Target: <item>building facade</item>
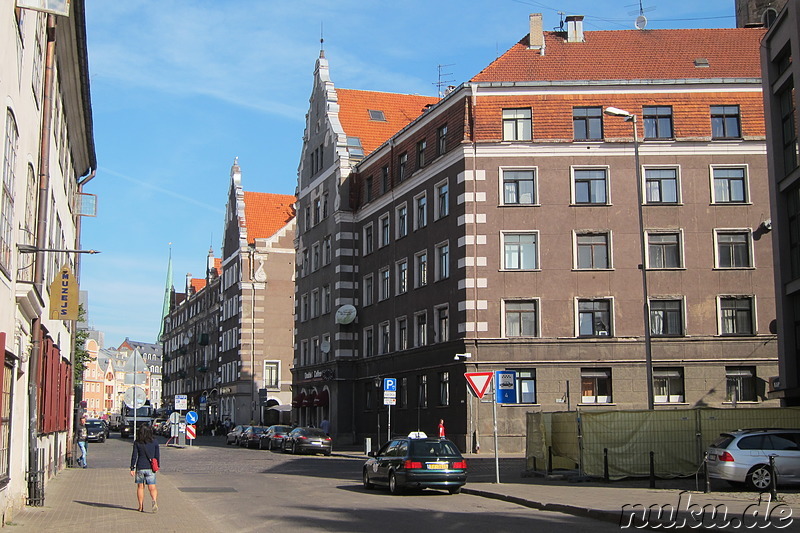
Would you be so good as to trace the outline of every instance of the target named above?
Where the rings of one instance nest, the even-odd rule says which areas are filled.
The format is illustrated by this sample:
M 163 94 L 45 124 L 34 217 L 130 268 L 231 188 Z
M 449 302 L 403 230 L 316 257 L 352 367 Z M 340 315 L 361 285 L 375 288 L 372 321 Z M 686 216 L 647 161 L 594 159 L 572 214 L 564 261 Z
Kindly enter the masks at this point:
M 622 409 L 778 405 L 767 397 L 769 378 L 777 375 L 768 197 L 758 49 L 763 29 L 677 30 L 583 32 L 582 17 L 567 17 L 567 32 L 542 32 L 541 16 L 530 16 L 530 34 L 471 80 L 430 105 L 422 104 L 401 126 L 380 140 L 373 123 L 387 121 L 396 95 L 353 101 L 331 84 L 325 57 L 318 59 L 299 180 L 298 213 L 311 209 L 311 224 L 300 222 L 298 230 L 297 332 L 294 380 L 301 422 L 317 422 L 308 396 L 327 388 L 332 426 L 339 440 L 386 435 L 388 413 L 383 401 L 382 378 L 398 380 L 391 421 L 395 434 L 417 429 L 432 432 L 443 418 L 450 437 L 464 449 L 492 449 L 492 409 L 468 395 L 464 371 L 514 371 L 515 403 L 501 406 L 498 415 L 501 450 L 519 450 L 524 433 L 524 413 L 531 410 Z M 332 307 L 306 313 L 301 299 L 315 290 L 313 242 L 324 238 L 313 224 L 317 196 L 327 183 L 335 195 L 330 231 L 334 264 L 322 274 L 336 288 Z M 319 157 L 315 140 L 317 124 L 330 125 Z M 634 123 L 605 113 L 610 106 L 637 117 Z M 318 177 L 304 169 L 321 161 Z M 353 152 L 364 147 L 364 157 L 354 164 Z M 308 248 L 311 268 L 304 268 Z M 341 120 L 351 112 L 358 120 Z
M 767 27 L 771 26 L 777 17 L 778 14 L 786 4 L 788 0 L 735 0 L 736 20 L 736 25 L 738 28 L 762 26 Z

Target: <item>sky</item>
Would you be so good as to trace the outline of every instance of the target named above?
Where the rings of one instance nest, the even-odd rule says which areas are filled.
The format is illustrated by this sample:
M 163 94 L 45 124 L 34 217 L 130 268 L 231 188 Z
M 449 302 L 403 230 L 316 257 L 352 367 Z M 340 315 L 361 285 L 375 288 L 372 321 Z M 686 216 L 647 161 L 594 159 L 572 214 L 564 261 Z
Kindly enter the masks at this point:
M 98 195 L 97 217 L 83 219 L 81 246 L 103 252 L 82 258 L 81 289 L 88 292 L 88 325 L 104 333 L 106 347 L 117 347 L 126 337 L 141 342 L 157 342 L 170 254 L 173 262 L 175 289 L 183 293 L 186 273 L 202 279 L 210 247 L 219 258 L 231 165 L 238 156 L 244 190 L 294 195 L 305 120 L 321 36 L 335 87 L 436 96 L 438 81 L 455 86 L 465 82 L 527 34 L 529 13 L 543 13 L 545 30 L 558 29 L 560 14 L 585 16 L 584 30 L 630 30 L 640 9 L 636 0 L 406 0 L 402 2 L 370 0 L 125 0 L 86 0 L 89 68 L 98 169 L 83 191 Z M 735 27 L 734 0 L 642 0 L 648 29 Z

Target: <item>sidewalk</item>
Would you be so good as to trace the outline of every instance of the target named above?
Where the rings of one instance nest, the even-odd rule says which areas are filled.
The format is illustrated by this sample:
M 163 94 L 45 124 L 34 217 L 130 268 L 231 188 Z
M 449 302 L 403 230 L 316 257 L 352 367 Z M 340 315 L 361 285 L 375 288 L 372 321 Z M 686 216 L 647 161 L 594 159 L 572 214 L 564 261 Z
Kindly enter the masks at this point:
M 658 480 L 657 486 L 669 488 L 648 489 L 648 480 L 619 481 L 607 484 L 596 481 L 573 483 L 566 481 L 522 476 L 523 460 L 519 457 L 501 457 L 501 484 L 495 484 L 494 457 L 488 454 L 469 454 L 470 480 L 463 490 L 465 494 L 497 499 L 537 509 L 593 518 L 632 527 L 651 527 L 671 525 L 671 529 L 711 527 L 725 531 L 746 530 L 748 524 L 764 525 L 765 516 L 770 514 L 774 524 L 792 532 L 800 522 L 800 490 L 780 490 L 778 502 L 759 501 L 759 494 L 743 490 L 705 493 L 695 490 L 695 480 Z M 147 529 L 163 532 L 208 531 L 210 526 L 204 519 L 204 513 L 173 482 L 169 474 L 159 474 L 159 502 L 162 512 L 153 514 L 149 507 L 149 495 L 145 495 L 146 513 L 136 512 L 135 485 L 124 468 L 92 468 L 90 458 L 90 469 L 65 469 L 48 483 L 45 506 L 26 508 L 15 516 L 6 527 L 11 531 L 27 532 L 42 531 L 69 532 L 98 529 L 114 531 Z M 364 450 L 353 449 L 334 451 L 335 456 L 365 459 Z M 739 523 L 743 516 L 750 522 Z M 725 485 L 719 484 L 714 489 L 723 489 Z M 127 511 L 109 513 L 111 509 Z M 109 524 L 109 515 L 116 517 Z

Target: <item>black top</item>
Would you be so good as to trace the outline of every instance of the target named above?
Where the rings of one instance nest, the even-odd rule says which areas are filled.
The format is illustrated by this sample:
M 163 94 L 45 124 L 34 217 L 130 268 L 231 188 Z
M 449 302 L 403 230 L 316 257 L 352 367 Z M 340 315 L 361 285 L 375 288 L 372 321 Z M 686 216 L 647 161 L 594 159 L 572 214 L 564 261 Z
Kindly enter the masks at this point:
M 160 460 L 160 455 L 157 441 L 154 440 L 144 444 L 134 440 L 131 461 L 131 470 L 142 470 L 151 469 L 150 459 L 155 458 Z

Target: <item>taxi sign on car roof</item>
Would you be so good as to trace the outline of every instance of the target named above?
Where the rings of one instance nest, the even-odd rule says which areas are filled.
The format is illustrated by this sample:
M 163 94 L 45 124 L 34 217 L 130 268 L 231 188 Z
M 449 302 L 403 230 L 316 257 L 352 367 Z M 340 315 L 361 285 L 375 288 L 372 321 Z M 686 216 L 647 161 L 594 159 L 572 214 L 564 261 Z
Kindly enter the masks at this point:
M 427 438 L 427 436 L 424 432 L 420 431 L 415 431 L 410 433 L 409 433 L 408 437 L 411 439 L 422 439 Z

